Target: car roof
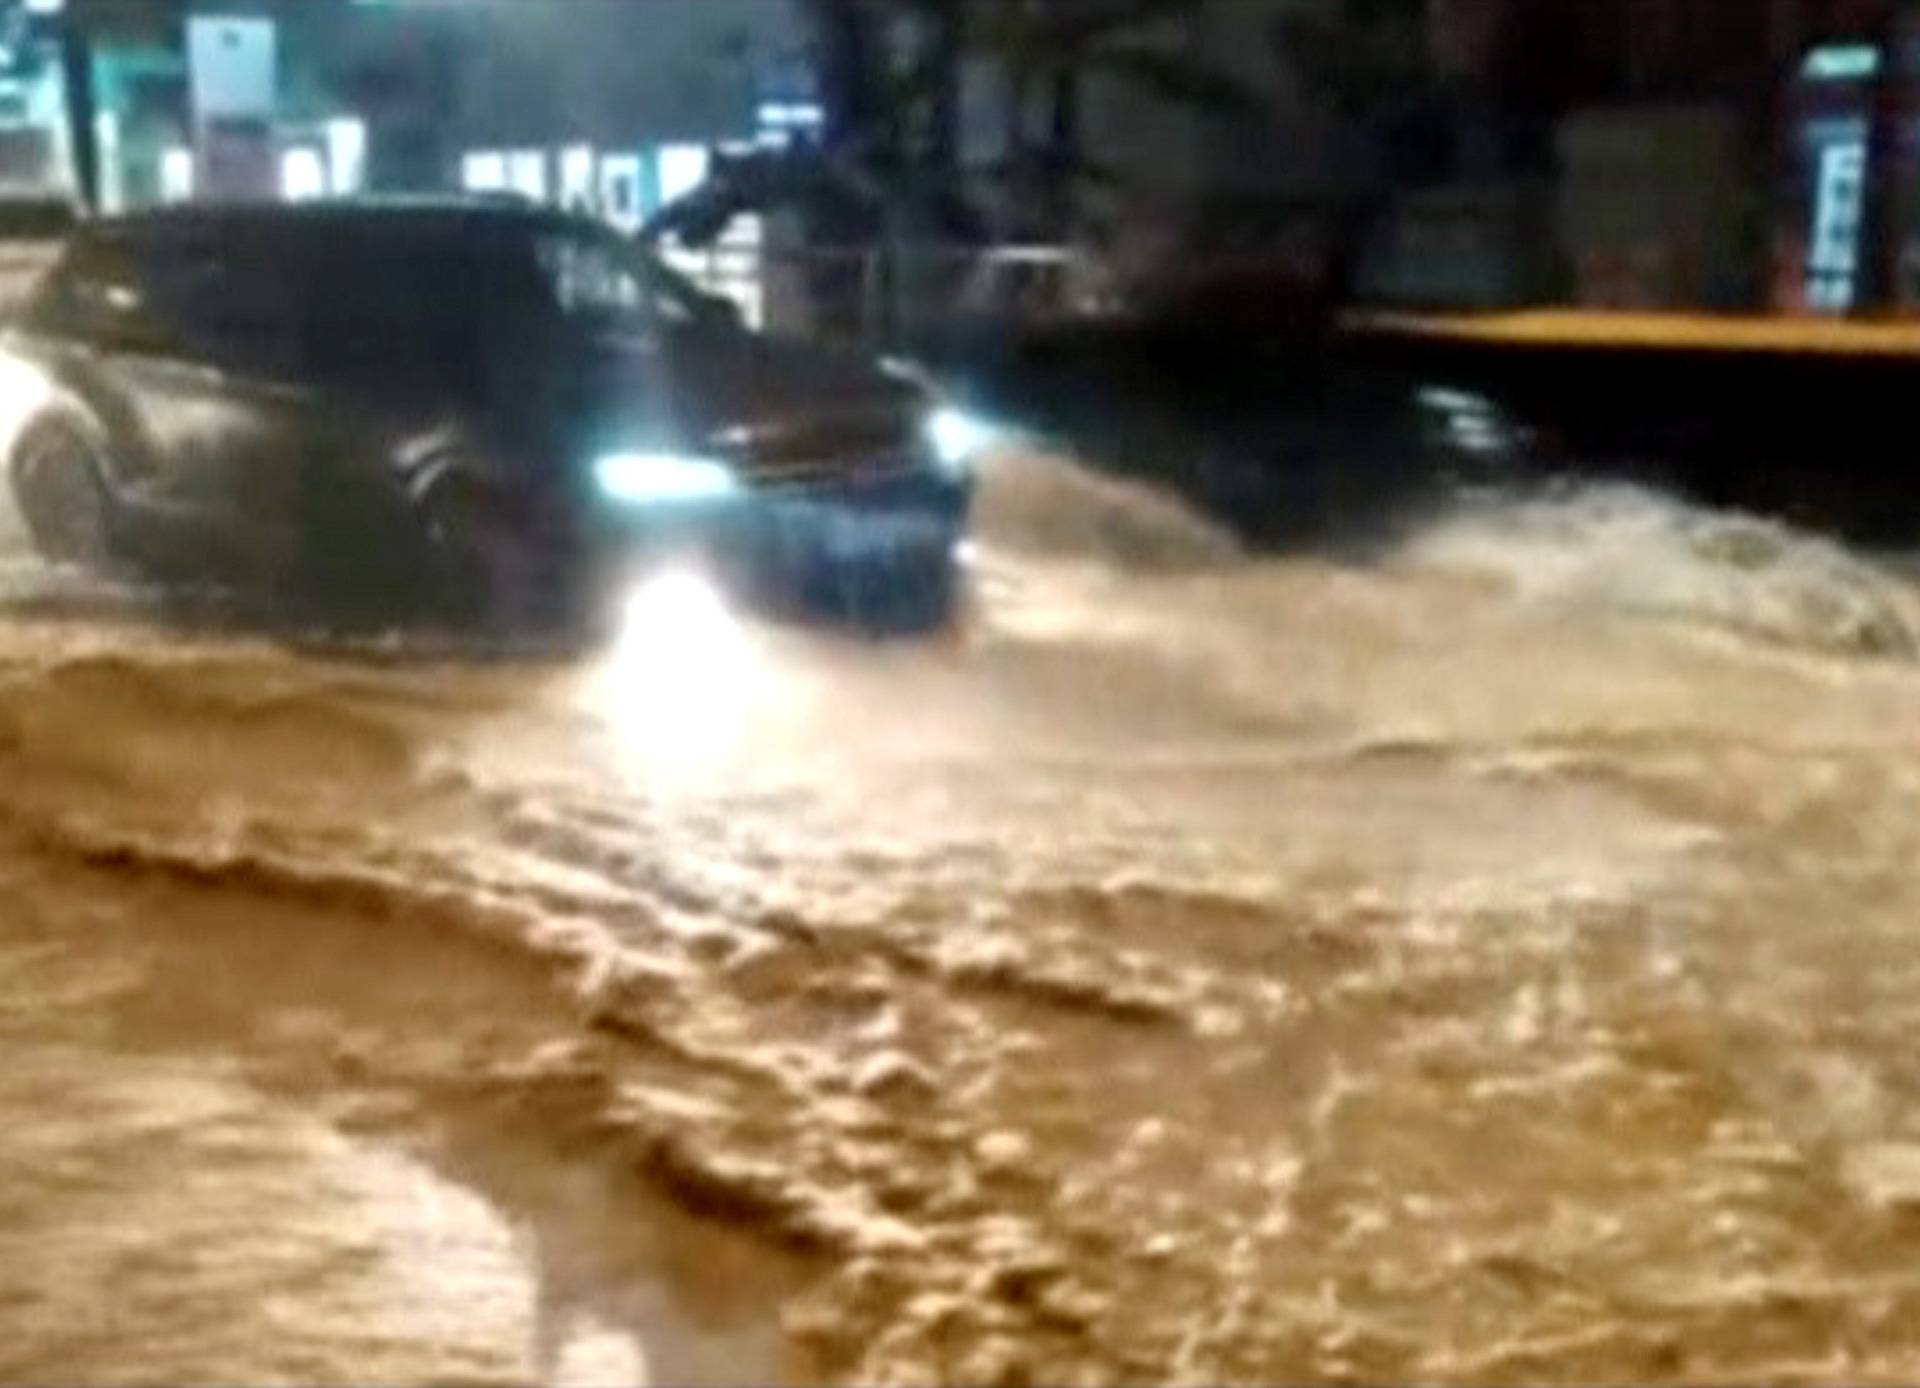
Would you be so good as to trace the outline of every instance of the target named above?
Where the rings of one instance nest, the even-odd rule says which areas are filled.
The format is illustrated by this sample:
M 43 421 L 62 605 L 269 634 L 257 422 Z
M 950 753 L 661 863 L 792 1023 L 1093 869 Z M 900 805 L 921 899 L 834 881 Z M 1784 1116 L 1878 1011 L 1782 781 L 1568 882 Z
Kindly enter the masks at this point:
M 89 224 L 102 235 L 161 236 L 203 232 L 215 235 L 251 232 L 325 233 L 403 231 L 452 233 L 503 229 L 533 231 L 597 229 L 604 224 L 570 213 L 511 197 L 398 197 L 322 200 L 297 204 L 251 203 L 178 205 L 103 218 Z

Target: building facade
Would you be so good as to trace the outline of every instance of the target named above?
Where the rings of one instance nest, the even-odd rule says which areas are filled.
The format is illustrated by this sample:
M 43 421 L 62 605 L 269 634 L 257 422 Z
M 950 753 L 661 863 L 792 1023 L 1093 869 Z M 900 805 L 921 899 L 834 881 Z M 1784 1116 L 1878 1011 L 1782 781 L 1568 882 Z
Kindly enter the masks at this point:
M 1430 0 L 1428 19 L 1434 68 L 1450 92 L 1455 159 L 1440 203 L 1465 204 L 1470 189 L 1487 189 L 1486 206 L 1526 206 L 1552 246 L 1490 293 L 1494 301 L 1570 300 L 1595 306 L 1755 308 L 1821 313 L 1920 304 L 1920 36 L 1913 6 L 1893 0 Z M 1454 236 L 1455 256 L 1502 242 L 1527 242 L 1491 214 L 1480 227 Z
M 1596 305 L 1761 306 L 1821 313 L 1920 303 L 1920 21 L 1897 0 L 1209 0 L 1119 33 L 1119 47 L 1225 80 L 1253 98 L 1238 110 L 1156 94 L 1138 76 L 1092 63 L 1071 88 L 1014 111 L 1005 55 L 970 50 L 960 61 L 949 125 L 959 169 L 992 168 L 1019 136 L 1037 144 L 1070 127 L 1080 157 L 1102 177 L 1081 186 L 1070 216 L 1040 216 L 1018 186 L 982 178 L 976 189 L 993 237 L 1023 240 L 1102 220 L 1147 257 L 1175 243 L 1212 247 L 1246 230 L 1277 244 L 1288 208 L 1368 206 L 1364 279 L 1383 298 L 1492 303 L 1564 298 Z M 703 179 L 711 156 L 817 133 L 831 116 L 819 82 L 818 11 L 804 0 L 0 0 L 0 192 L 73 188 L 84 160 L 73 136 L 74 81 L 85 80 L 100 205 L 110 210 L 192 198 L 273 198 L 464 189 L 574 206 L 629 228 Z M 90 41 L 82 67 L 62 43 L 77 31 Z M 1314 224 L 1338 253 L 1342 222 Z M 1267 224 L 1247 208 L 1281 209 Z
M 708 0 L 637 4 L 627 0 L 0 0 L 0 58 L 8 22 L 27 23 L 42 48 L 36 94 L 44 154 L 8 159 L 0 123 L 0 177 L 49 182 L 75 178 L 60 116 L 71 106 L 60 80 L 56 31 L 74 25 L 86 36 L 100 168 L 98 199 L 107 210 L 189 198 L 302 197 L 357 192 L 510 191 L 635 223 L 699 168 L 705 150 L 762 137 L 769 106 L 780 119 L 807 110 L 811 77 L 795 0 Z

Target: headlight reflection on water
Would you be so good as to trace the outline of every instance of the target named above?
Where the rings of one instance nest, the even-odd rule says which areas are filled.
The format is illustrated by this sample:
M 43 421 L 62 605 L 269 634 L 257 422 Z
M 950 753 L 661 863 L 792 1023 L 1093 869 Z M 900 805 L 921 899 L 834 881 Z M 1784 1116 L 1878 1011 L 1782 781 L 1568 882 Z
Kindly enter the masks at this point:
M 648 578 L 627 599 L 618 636 L 608 659 L 602 688 L 607 716 L 624 744 L 645 761 L 670 763 L 706 760 L 724 756 L 740 743 L 761 690 L 765 673 L 750 634 L 716 586 L 695 572 L 673 570 Z

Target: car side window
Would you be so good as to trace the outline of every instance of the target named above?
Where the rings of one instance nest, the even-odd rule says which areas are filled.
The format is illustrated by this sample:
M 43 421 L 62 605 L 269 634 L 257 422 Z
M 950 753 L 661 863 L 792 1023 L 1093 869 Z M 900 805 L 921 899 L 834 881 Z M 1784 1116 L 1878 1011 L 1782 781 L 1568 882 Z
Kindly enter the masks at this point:
M 534 250 L 560 311 L 569 316 L 615 319 L 638 314 L 643 306 L 643 296 L 636 278 L 619 266 L 603 245 L 575 236 L 558 236 L 540 239 Z
M 534 245 L 535 258 L 554 307 L 567 319 L 613 328 L 644 330 L 665 322 L 684 322 L 692 316 L 686 306 L 660 292 L 641 275 L 621 247 L 597 237 L 568 232 L 539 238 Z

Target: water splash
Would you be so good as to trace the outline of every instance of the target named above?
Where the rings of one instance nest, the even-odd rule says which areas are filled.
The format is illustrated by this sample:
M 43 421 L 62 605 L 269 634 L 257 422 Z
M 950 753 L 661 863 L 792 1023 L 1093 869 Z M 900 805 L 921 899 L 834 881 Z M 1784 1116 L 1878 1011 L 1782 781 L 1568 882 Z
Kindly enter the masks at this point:
M 1529 602 L 1709 624 L 1782 644 L 1829 653 L 1914 657 L 1920 654 L 1920 596 L 1904 577 L 1836 542 L 1769 519 L 1700 507 L 1647 488 L 1621 482 L 1554 487 L 1531 495 L 1487 494 L 1437 519 L 1410 540 L 1400 559 L 1411 566 L 1498 576 Z
M 982 549 L 1032 558 L 1090 562 L 1136 572 L 1174 572 L 1230 565 L 1246 557 L 1243 548 L 1224 526 L 1203 516 L 1166 491 L 1148 483 L 1114 477 L 1057 454 L 1011 447 L 989 457 L 982 464 L 975 527 Z

